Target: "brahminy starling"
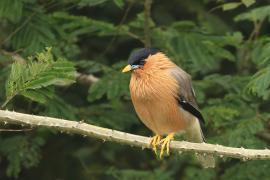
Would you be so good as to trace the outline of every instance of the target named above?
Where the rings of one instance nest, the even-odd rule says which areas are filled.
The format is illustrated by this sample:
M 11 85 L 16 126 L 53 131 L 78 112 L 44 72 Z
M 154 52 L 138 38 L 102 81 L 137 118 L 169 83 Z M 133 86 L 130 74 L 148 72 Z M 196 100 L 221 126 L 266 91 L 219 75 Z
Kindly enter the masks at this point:
M 199 110 L 196 102 L 195 95 L 191 82 L 191 76 L 173 62 L 163 53 L 157 49 L 153 48 L 142 48 L 132 53 L 128 61 L 128 65 L 121 72 L 132 72 L 129 87 L 132 101 L 136 112 L 140 119 L 155 135 L 151 139 L 151 145 L 156 154 L 157 152 L 157 147 L 161 146 L 160 155 L 161 159 L 166 149 L 167 154 L 169 154 L 169 149 L 170 141 L 173 140 L 175 134 L 182 132 L 186 132 L 187 140 L 194 142 L 201 143 L 205 141 L 202 131 L 201 126 L 204 122 L 203 117 Z M 212 155 L 196 154 L 197 158 L 204 167 L 215 167 L 215 161 Z M 163 135 L 167 135 L 166 137 L 162 139 Z

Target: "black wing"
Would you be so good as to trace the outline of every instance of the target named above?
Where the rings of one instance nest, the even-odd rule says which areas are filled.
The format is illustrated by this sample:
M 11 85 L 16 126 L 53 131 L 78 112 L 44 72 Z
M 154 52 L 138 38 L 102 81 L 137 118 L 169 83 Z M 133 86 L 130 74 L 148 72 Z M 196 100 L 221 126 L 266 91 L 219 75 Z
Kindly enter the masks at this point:
M 199 110 L 190 103 L 183 99 L 183 97 L 179 96 L 181 97 L 177 99 L 178 103 L 182 108 L 190 113 L 199 119 L 199 120 L 201 127 L 205 124 L 205 121 L 202 115 Z
M 171 72 L 174 77 L 175 77 L 179 84 L 179 93 L 177 99 L 177 100 L 179 104 L 183 109 L 187 111 L 193 115 L 197 118 L 198 118 L 200 123 L 201 127 L 203 126 L 205 122 L 203 117 L 198 108 L 197 102 L 196 102 L 194 90 L 193 90 L 191 82 L 191 78 L 189 74 L 188 74 L 180 68 L 173 68 Z

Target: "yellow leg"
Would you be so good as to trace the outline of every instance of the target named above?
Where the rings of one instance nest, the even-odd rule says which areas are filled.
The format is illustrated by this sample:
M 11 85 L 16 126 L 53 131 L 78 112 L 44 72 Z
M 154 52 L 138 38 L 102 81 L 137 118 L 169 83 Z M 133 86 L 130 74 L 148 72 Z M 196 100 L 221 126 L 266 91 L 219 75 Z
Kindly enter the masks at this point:
M 161 144 L 161 148 L 160 157 L 162 159 L 164 152 L 166 146 L 167 153 L 169 156 L 169 151 L 170 141 L 174 139 L 174 133 L 169 133 L 171 134 L 168 134 L 166 138 L 163 139 L 158 143 Z
M 161 137 L 160 135 L 156 135 L 152 137 L 150 143 L 151 147 L 152 146 L 155 153 L 157 156 L 157 145 L 160 143 Z

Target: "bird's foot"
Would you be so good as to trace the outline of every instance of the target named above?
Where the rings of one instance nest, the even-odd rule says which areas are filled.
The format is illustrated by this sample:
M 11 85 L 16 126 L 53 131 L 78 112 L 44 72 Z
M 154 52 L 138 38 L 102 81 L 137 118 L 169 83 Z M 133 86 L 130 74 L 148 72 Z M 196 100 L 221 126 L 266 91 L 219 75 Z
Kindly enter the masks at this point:
M 165 138 L 158 142 L 160 143 L 157 143 L 161 145 L 160 158 L 161 160 L 164 154 L 165 149 L 166 147 L 166 151 L 169 156 L 169 148 L 171 140 L 175 139 L 174 138 L 174 133 L 169 133 L 171 134 L 168 134 L 166 138 Z
M 160 135 L 156 135 L 152 137 L 150 143 L 150 144 L 152 147 L 156 155 L 157 155 L 157 146 L 159 145 L 161 138 L 161 136 Z

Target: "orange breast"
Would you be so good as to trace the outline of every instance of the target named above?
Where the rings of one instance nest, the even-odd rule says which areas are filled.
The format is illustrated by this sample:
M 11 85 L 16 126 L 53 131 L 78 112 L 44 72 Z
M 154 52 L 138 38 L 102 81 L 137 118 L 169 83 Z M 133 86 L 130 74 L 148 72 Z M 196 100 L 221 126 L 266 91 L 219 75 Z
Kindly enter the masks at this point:
M 178 86 L 177 82 L 170 74 L 168 70 L 157 71 L 153 72 L 149 71 L 146 73 L 142 70 L 137 70 L 137 72 L 133 72 L 130 83 L 130 91 L 133 104 L 138 115 L 142 122 L 150 129 L 155 133 L 161 135 L 166 134 L 184 129 L 186 127 L 185 114 L 180 109 L 177 103 L 176 99 L 178 92 Z

